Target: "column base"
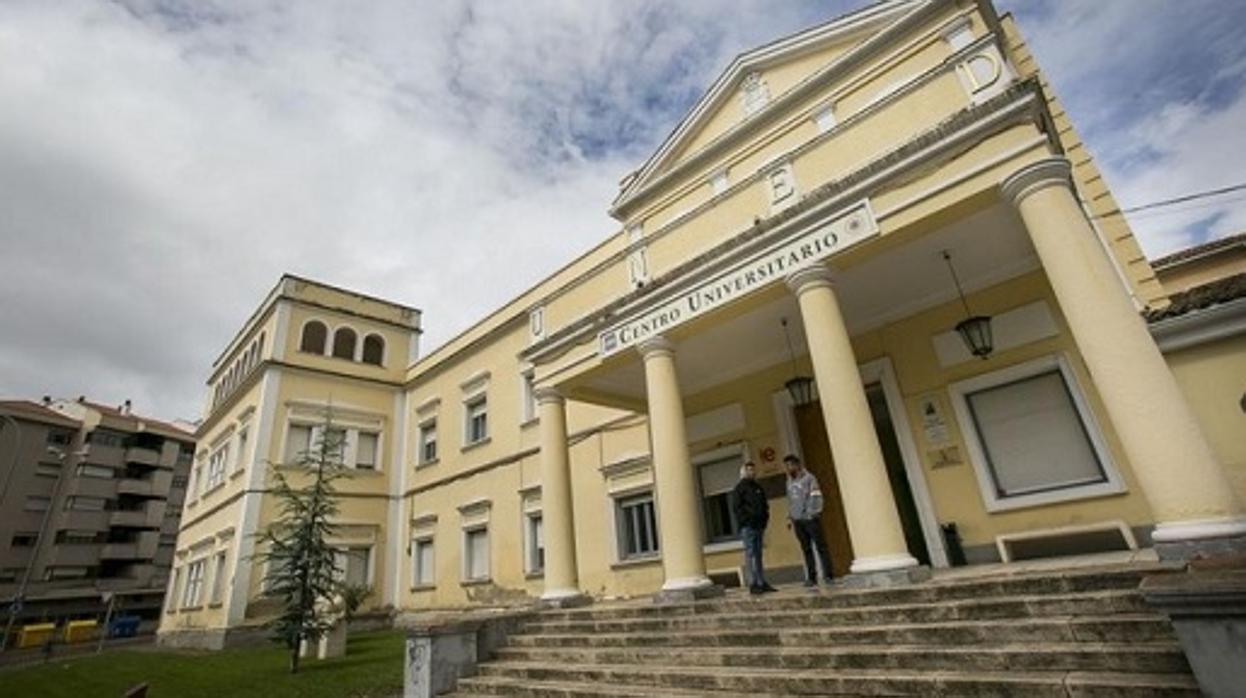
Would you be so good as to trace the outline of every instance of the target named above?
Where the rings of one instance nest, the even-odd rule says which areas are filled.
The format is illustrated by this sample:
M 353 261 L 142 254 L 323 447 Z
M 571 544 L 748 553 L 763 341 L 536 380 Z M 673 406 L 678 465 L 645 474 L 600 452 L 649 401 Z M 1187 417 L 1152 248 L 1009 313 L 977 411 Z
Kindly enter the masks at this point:
M 677 580 L 675 584 L 670 583 L 660 591 L 655 594 L 653 598 L 654 603 L 660 605 L 691 602 L 696 600 L 722 597 L 725 593 L 723 587 L 712 582 L 707 577 L 700 580 Z
M 910 555 L 906 553 L 900 554 L 854 559 L 850 566 L 850 573 L 855 574 L 867 574 L 881 572 L 898 571 L 919 566 L 918 561 Z
M 574 591 L 570 592 L 556 592 L 542 596 L 539 603 L 542 608 L 551 609 L 567 609 L 581 607 L 589 605 L 593 603 L 593 598 L 579 591 Z
M 920 583 L 930 580 L 932 576 L 932 570 L 927 566 L 913 566 L 900 569 L 896 569 L 868 572 L 854 572 L 840 579 L 838 583 L 844 588 L 869 588 L 903 586 Z

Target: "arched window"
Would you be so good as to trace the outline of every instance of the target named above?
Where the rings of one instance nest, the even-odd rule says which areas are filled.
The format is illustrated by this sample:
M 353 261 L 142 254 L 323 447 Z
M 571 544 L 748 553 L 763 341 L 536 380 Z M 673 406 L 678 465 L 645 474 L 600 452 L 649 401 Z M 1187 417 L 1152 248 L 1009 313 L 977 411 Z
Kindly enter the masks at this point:
M 323 354 L 325 350 L 325 346 L 327 338 L 327 328 L 322 322 L 312 320 L 304 325 L 302 335 L 300 347 L 301 351 L 319 354 Z
M 381 366 L 383 361 L 384 347 L 384 341 L 382 337 L 376 334 L 370 334 L 365 337 L 363 345 L 362 361 L 365 363 Z
M 334 335 L 332 355 L 335 357 L 353 360 L 357 341 L 357 335 L 352 329 L 345 327 L 337 329 Z

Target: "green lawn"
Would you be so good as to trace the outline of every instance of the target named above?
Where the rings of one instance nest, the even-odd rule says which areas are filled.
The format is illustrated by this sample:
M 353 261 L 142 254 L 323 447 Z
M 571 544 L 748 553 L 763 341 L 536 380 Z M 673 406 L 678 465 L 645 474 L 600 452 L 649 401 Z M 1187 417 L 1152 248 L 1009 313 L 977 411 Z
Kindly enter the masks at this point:
M 50 664 L 0 671 L 0 695 L 27 698 L 120 698 L 129 687 L 146 681 L 150 685 L 149 698 L 284 698 L 288 697 L 387 698 L 401 692 L 403 663 L 403 633 L 388 631 L 350 636 L 346 656 L 326 661 L 305 660 L 296 676 L 288 673 L 288 653 L 278 646 L 261 647 L 210 652 L 139 650 L 118 650 L 80 658 L 53 660 Z

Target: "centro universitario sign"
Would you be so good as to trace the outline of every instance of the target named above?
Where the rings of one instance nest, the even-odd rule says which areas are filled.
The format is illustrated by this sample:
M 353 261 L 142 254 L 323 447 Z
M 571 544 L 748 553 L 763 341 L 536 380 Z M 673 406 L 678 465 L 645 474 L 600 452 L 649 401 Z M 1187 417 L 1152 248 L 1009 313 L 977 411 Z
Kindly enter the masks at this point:
M 599 356 L 605 357 L 636 345 L 648 338 L 669 330 L 740 298 L 758 288 L 780 280 L 793 271 L 821 261 L 879 233 L 867 201 L 863 200 L 827 222 L 810 230 L 789 241 L 769 249 L 673 297 L 641 315 L 609 328 L 598 335 Z

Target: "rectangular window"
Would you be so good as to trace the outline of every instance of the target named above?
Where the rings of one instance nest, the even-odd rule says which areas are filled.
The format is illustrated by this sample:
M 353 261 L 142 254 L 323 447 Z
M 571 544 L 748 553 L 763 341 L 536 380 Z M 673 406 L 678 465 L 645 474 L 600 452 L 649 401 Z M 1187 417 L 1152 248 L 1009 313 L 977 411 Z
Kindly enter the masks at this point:
M 528 422 L 534 420 L 538 416 L 534 382 L 536 377 L 531 369 L 521 374 L 521 418 L 522 422 Z
M 464 532 L 464 577 L 466 581 L 485 580 L 489 579 L 490 574 L 489 563 L 489 545 L 487 528 L 478 528 Z
M 188 476 L 176 476 L 172 478 L 171 485 L 172 488 L 186 488 L 188 484 Z
M 165 602 L 165 607 L 166 613 L 173 613 L 178 606 L 177 602 L 182 569 L 176 567 L 173 571 Z
M 488 436 L 487 401 L 486 396 L 481 396 L 470 401 L 466 405 L 466 421 L 465 442 L 469 445 L 484 441 Z
M 51 499 L 46 496 L 33 496 L 27 496 L 24 505 L 24 511 L 46 511 L 50 506 Z
M 369 585 L 369 565 L 371 553 L 371 547 L 357 547 L 337 551 L 335 555 L 335 566 L 340 579 L 349 586 L 360 587 Z
M 332 427 L 321 431 L 321 436 L 313 446 L 318 450 L 323 448 L 329 461 L 342 465 L 345 457 L 347 442 L 347 432 L 344 428 Z
M 214 605 L 222 603 L 223 597 L 226 568 L 226 553 L 223 551 L 217 553 L 214 558 L 212 582 L 210 597 L 210 603 Z
M 59 530 L 56 536 L 56 543 L 61 544 L 75 545 L 92 544 L 104 542 L 107 538 L 107 534 L 90 531 L 72 530 Z
M 282 577 L 285 573 L 287 562 L 287 558 L 269 558 L 266 562 L 266 569 L 262 587 L 261 593 L 266 594 L 271 594 L 276 593 L 276 589 Z
M 76 473 L 80 477 L 87 477 L 105 479 L 111 479 L 115 477 L 115 470 L 109 467 L 91 464 L 81 464 L 77 466 Z
M 92 446 L 109 447 L 119 448 L 123 446 L 125 439 L 125 435 L 120 433 L 104 430 L 97 430 L 92 432 L 88 435 L 87 440 Z
M 285 464 L 295 464 L 300 463 L 311 449 L 311 443 L 312 427 L 305 425 L 291 424 L 288 428 L 284 459 Z
M 418 443 L 419 452 L 417 459 L 417 463 L 422 465 L 436 462 L 438 458 L 437 445 L 437 424 L 435 419 L 424 422 L 419 426 Z
M 1081 419 L 1061 371 L 1057 368 L 1030 377 L 964 394 L 997 497 L 1005 498 L 1107 482 L 1107 475 Z
M 434 554 L 433 539 L 427 538 L 413 541 L 412 547 L 413 567 L 412 579 L 415 586 L 432 586 L 435 580 L 434 571 Z
M 183 598 L 182 607 L 192 607 L 200 605 L 204 573 L 207 560 L 201 559 L 190 563 L 187 569 L 186 582 Z
M 533 513 L 526 517 L 527 526 L 526 543 L 527 554 L 526 571 L 531 574 L 540 573 L 544 571 L 545 553 L 543 534 L 543 517 L 541 513 Z
M 14 548 L 32 547 L 35 545 L 37 538 L 37 533 L 31 532 L 21 532 L 13 534 L 11 541 L 11 547 Z
M 739 525 L 736 519 L 732 500 L 734 487 L 738 481 L 742 458 L 738 453 L 724 458 L 719 458 L 702 464 L 698 467 L 701 487 L 704 524 L 707 542 L 712 543 L 739 539 Z
M 377 433 L 373 433 L 359 432 L 356 450 L 355 463 L 355 467 L 359 469 L 374 470 L 377 466 L 377 455 L 379 436 Z
M 65 507 L 67 510 L 84 511 L 103 511 L 107 508 L 108 500 L 100 497 L 82 496 L 72 496 L 66 499 Z
M 659 549 L 654 502 L 652 492 L 616 500 L 616 519 L 618 531 L 619 553 L 620 560 L 655 556 Z
M 67 446 L 72 442 L 73 433 L 68 431 L 52 429 L 47 432 L 47 444 L 55 446 Z
M 35 475 L 42 477 L 47 477 L 56 478 L 60 476 L 61 470 L 61 465 L 57 463 L 36 463 Z
M 92 567 L 78 566 L 61 566 L 57 567 L 47 567 L 44 577 L 46 581 L 65 579 L 79 579 L 92 578 L 96 576 L 96 568 Z
M 244 428 L 239 431 L 237 438 L 237 448 L 234 461 L 234 471 L 242 470 L 245 466 L 245 460 L 247 456 L 247 450 L 249 434 L 249 430 Z
M 224 481 L 229 451 L 228 442 L 214 450 L 209 458 L 205 491 L 213 489 L 222 484 Z

